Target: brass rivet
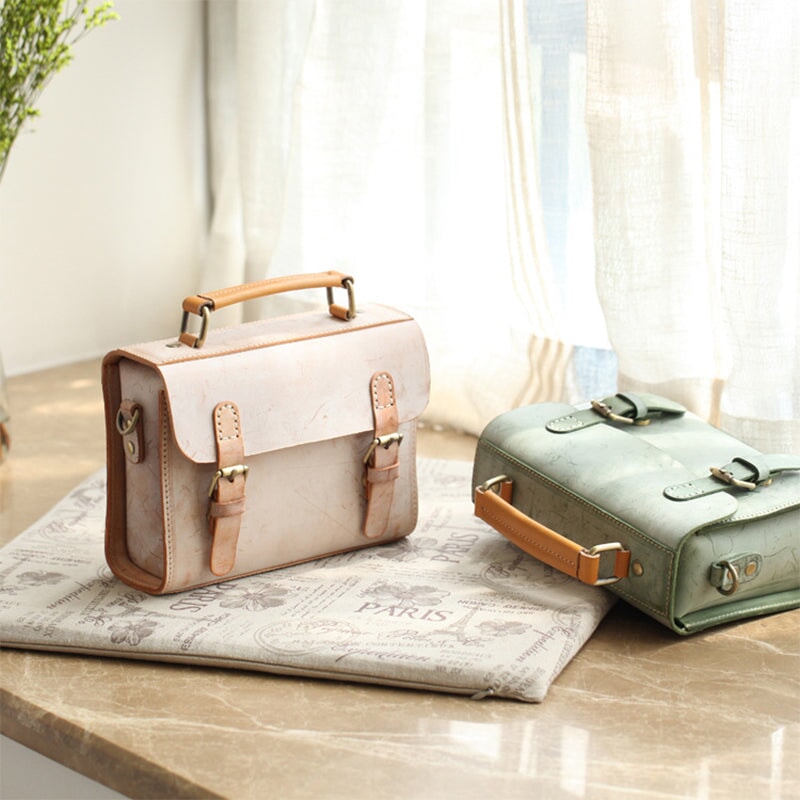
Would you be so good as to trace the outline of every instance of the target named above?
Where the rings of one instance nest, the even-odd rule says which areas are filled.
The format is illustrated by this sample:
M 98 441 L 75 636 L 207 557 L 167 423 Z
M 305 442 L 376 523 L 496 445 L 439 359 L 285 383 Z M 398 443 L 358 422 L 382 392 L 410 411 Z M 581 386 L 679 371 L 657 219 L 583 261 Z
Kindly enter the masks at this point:
M 635 576 L 638 577 L 642 576 L 644 572 L 644 568 L 641 562 L 635 561 L 632 565 L 632 571 Z
M 751 576 L 755 574 L 758 565 L 756 561 L 750 561 L 745 568 L 745 573 L 747 576 Z

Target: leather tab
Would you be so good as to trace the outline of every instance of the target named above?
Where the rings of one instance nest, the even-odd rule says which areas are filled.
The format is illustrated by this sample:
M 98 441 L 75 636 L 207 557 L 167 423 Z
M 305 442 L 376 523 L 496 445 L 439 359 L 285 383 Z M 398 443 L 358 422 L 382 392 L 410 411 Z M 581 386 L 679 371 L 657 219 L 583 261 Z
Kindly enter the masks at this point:
M 399 419 L 394 380 L 390 373 L 382 370 L 374 374 L 370 381 L 370 392 L 374 423 L 375 437 L 365 464 L 365 484 L 367 504 L 364 525 L 364 535 L 369 538 L 378 538 L 387 531 L 394 491 L 394 485 L 399 473 L 399 456 L 400 438 L 398 434 Z
M 142 418 L 143 411 L 140 405 L 134 401 L 123 399 L 120 404 L 116 419 L 116 427 L 122 438 L 123 449 L 126 459 L 129 463 L 138 464 L 144 460 L 144 422 Z
M 213 421 L 217 452 L 218 469 L 212 484 L 208 514 L 212 539 L 210 569 L 213 574 L 223 577 L 232 570 L 235 562 L 242 515 L 244 511 L 246 468 L 243 463 L 244 457 L 244 445 L 239 410 L 233 402 L 221 402 L 214 408 Z

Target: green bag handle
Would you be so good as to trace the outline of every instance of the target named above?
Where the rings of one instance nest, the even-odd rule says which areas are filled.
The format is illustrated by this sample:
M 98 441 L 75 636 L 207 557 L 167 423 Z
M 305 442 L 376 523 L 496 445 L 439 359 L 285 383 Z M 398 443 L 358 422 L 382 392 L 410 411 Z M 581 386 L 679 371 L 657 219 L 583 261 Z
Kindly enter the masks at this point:
M 513 481 L 504 475 L 499 475 L 475 488 L 474 514 L 525 552 L 552 567 L 589 585 L 596 586 L 610 585 L 628 576 L 631 558 L 631 551 L 618 542 L 602 543 L 590 548 L 586 548 L 531 518 L 512 505 Z M 605 577 L 600 576 L 601 556 L 605 552 L 615 552 L 612 575 Z

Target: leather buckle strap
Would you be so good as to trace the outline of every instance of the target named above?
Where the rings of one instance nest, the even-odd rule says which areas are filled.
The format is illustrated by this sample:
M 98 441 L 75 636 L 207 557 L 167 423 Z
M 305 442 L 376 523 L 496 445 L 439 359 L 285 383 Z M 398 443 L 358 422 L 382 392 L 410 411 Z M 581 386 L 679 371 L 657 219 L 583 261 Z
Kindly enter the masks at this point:
M 209 508 L 208 515 L 212 540 L 210 560 L 210 569 L 213 574 L 223 576 L 229 573 L 234 566 L 245 499 L 245 482 L 248 468 L 244 463 L 244 445 L 239 410 L 233 402 L 222 402 L 215 407 L 213 415 L 214 430 L 217 453 L 218 469 L 213 475 L 209 491 Z
M 394 380 L 388 372 L 378 371 L 370 379 L 370 393 L 374 424 L 374 437 L 364 458 L 365 472 L 366 510 L 364 522 L 364 535 L 369 538 L 378 538 L 386 533 L 389 521 L 395 482 L 399 474 L 399 449 L 403 436 L 398 430 L 399 421 Z
M 596 586 L 605 586 L 615 583 L 628 575 L 631 552 L 619 542 L 602 543 L 589 548 L 584 547 L 531 518 L 511 505 L 513 482 L 502 474 L 477 487 L 475 491 L 475 514 L 525 552 L 552 567 L 589 585 Z M 615 552 L 612 574 L 604 577 L 600 576 L 601 555 L 606 552 Z M 497 486 L 498 492 L 492 491 Z
M 588 408 L 579 408 L 568 414 L 552 419 L 547 423 L 546 428 L 549 432 L 563 434 L 586 428 L 605 422 L 636 426 L 648 425 L 655 416 L 679 416 L 685 413 L 685 407 L 675 402 L 655 395 L 627 392 L 604 398 L 603 400 L 592 400 Z
M 723 466 L 714 466 L 709 468 L 710 475 L 694 478 L 688 481 L 666 487 L 663 492 L 664 496 L 673 501 L 684 501 L 720 492 L 738 489 L 750 492 L 770 485 L 781 472 L 800 470 L 800 458 L 792 455 L 776 454 L 749 454 L 745 457 L 736 457 Z

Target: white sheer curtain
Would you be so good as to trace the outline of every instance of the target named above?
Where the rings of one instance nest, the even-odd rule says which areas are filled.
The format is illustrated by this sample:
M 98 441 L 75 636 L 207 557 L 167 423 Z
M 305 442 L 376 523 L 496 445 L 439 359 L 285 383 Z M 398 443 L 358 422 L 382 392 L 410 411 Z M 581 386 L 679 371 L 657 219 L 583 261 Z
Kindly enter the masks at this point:
M 491 0 L 315 0 L 211 2 L 209 6 L 209 105 L 214 211 L 205 286 L 216 286 L 275 275 L 335 268 L 354 274 L 358 299 L 393 304 L 414 314 L 423 326 L 431 355 L 433 378 L 428 420 L 476 432 L 493 416 L 521 402 L 583 394 L 571 376 L 572 346 L 562 298 L 548 259 L 539 195 L 526 4 Z M 284 305 L 270 301 L 270 311 Z M 245 313 L 263 314 L 256 306 Z
M 645 389 L 683 399 L 690 407 L 767 452 L 800 452 L 800 45 L 800 5 L 790 0 L 712 0 L 688 3 L 667 0 L 589 0 L 588 11 L 587 123 L 593 164 L 597 282 L 612 342 L 620 361 L 620 387 Z
M 772 450 L 798 445 L 797 252 L 785 251 L 781 269 L 756 257 L 752 244 L 725 237 L 726 221 L 739 214 L 747 221 L 776 218 L 761 209 L 755 192 L 747 209 L 730 205 L 740 177 L 764 182 L 722 129 L 739 130 L 730 103 L 717 102 L 713 81 L 727 29 L 704 3 L 594 1 L 579 0 L 209 0 L 209 121 L 214 212 L 204 286 L 208 288 L 280 274 L 335 268 L 355 274 L 358 299 L 391 303 L 412 312 L 423 325 L 431 354 L 433 381 L 429 421 L 477 432 L 489 418 L 517 404 L 550 399 L 576 400 L 615 389 L 616 369 L 605 326 L 620 360 L 620 383 L 675 393 L 709 416 L 721 397 L 724 423 L 741 420 L 751 439 L 778 430 Z M 767 340 L 786 368 L 782 371 L 740 355 L 763 350 Z M 784 221 L 796 199 L 788 181 Z M 595 243 L 602 310 L 595 293 Z M 779 285 L 779 307 L 765 299 Z M 714 200 L 715 187 L 724 183 L 723 201 Z M 784 223 L 785 244 L 797 233 Z M 748 280 L 757 287 L 735 299 Z M 702 67 L 710 78 L 704 83 L 694 72 Z

